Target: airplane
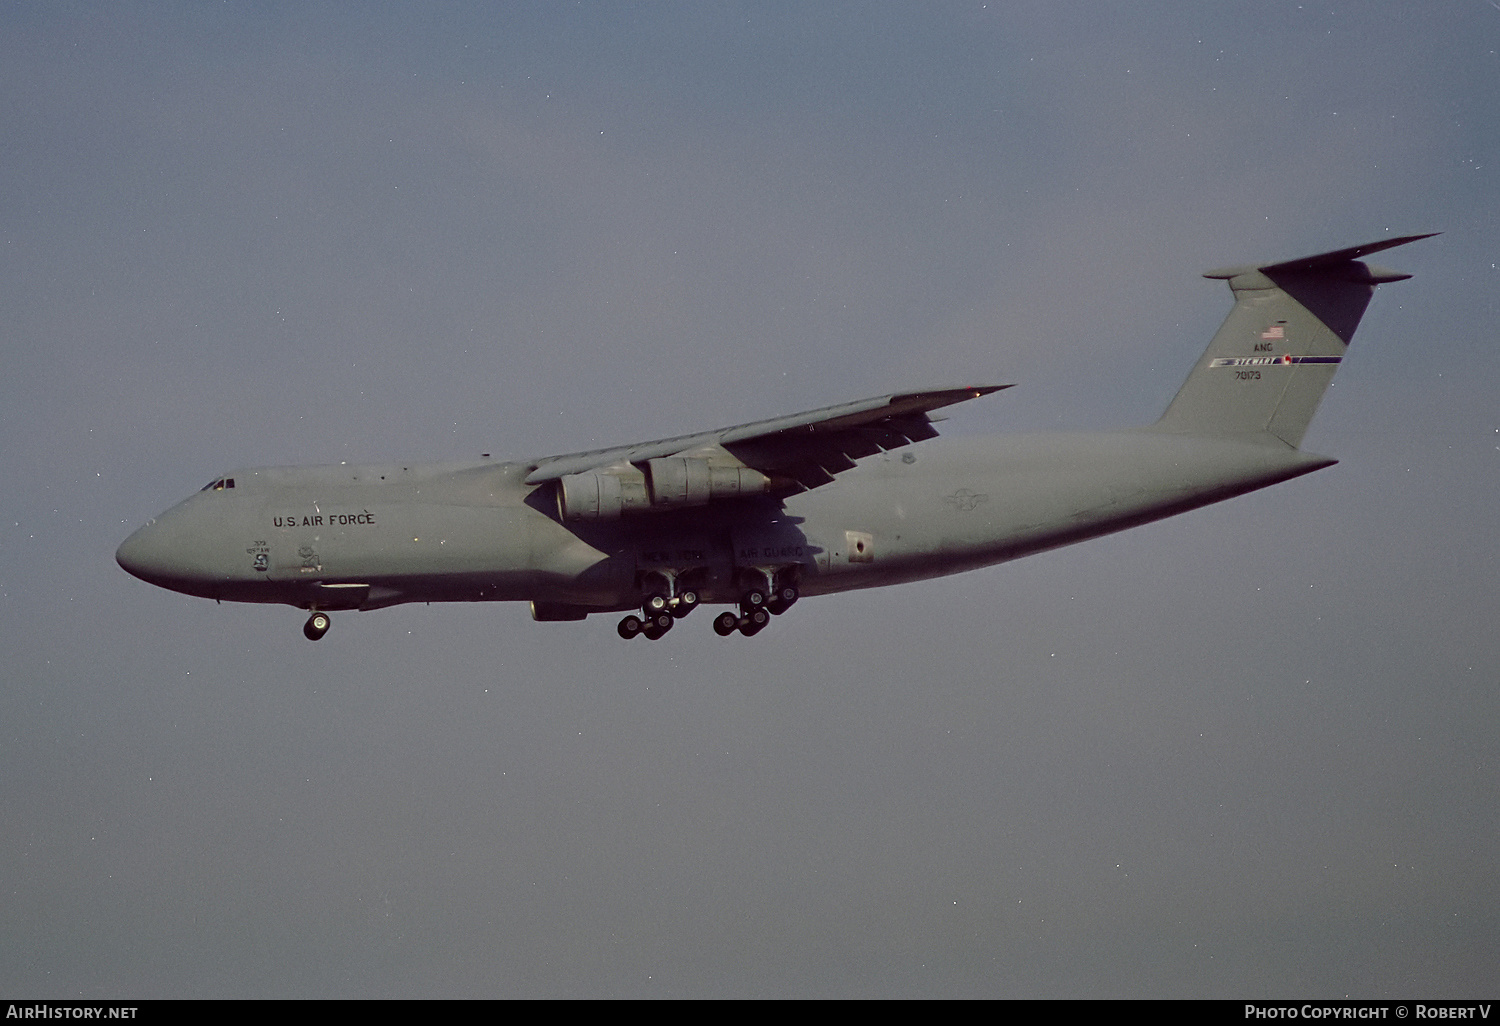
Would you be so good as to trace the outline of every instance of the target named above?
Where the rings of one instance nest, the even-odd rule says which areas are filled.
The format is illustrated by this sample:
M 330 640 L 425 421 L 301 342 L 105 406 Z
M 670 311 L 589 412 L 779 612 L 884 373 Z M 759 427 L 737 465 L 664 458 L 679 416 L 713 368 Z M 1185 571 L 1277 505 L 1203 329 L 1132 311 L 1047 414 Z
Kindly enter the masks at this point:
M 1437 234 L 1396 237 L 1290 261 L 1223 268 L 1203 275 L 1229 283 L 1234 307 L 1162 416 L 1150 425 L 1106 432 L 940 437 L 932 413 L 1012 386 L 976 385 L 893 393 L 782 417 L 644 443 L 524 460 L 257 468 L 227 472 L 132 533 L 115 554 L 120 567 L 146 582 L 184 594 L 224 601 L 286 604 L 310 611 L 303 635 L 315 642 L 329 630 L 331 611 L 378 609 L 411 602 L 527 601 L 537 621 L 580 621 L 592 614 L 624 612 L 618 635 L 658 640 L 701 604 L 731 606 L 711 621 L 718 635 L 753 637 L 804 597 L 911 582 L 976 569 L 1148 523 L 1304 475 L 1338 462 L 1300 449 L 1302 438 L 1378 285 L 1412 277 L 1365 263 L 1359 258 Z

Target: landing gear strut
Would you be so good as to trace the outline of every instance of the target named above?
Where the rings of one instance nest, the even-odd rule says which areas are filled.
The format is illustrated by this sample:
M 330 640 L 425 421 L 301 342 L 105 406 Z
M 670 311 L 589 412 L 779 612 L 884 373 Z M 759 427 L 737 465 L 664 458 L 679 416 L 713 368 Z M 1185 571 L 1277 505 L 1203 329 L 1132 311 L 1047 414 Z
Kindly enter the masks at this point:
M 331 621 L 327 614 L 314 611 L 303 627 L 304 636 L 309 640 L 314 641 L 320 640 L 327 632 L 331 625 Z

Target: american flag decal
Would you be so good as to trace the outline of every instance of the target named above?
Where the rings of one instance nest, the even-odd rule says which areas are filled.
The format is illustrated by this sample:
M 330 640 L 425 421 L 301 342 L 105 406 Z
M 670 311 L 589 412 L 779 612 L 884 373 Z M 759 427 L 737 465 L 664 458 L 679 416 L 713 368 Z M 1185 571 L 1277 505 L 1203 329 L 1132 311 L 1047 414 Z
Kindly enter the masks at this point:
M 1285 337 L 1284 332 L 1284 326 L 1278 324 L 1270 326 L 1260 334 L 1260 338 L 1265 339 L 1281 339 Z

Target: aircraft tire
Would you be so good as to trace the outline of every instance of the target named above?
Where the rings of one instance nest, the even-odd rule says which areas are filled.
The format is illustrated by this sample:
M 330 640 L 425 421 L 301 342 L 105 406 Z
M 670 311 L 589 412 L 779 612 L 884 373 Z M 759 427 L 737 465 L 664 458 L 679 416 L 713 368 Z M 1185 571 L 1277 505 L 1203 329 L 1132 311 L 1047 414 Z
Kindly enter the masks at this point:
M 304 635 L 308 640 L 315 641 L 320 640 L 327 632 L 331 625 L 331 621 L 327 614 L 316 612 L 309 617 L 303 628 Z
M 688 589 L 681 592 L 678 596 L 677 603 L 672 610 L 672 614 L 678 618 L 685 617 L 697 607 L 700 601 L 700 595 L 694 590 Z
M 794 586 L 784 585 L 777 589 L 775 594 L 766 604 L 766 608 L 776 615 L 780 615 L 787 611 L 797 600 L 799 596 L 798 590 Z
M 768 625 L 771 615 L 765 608 L 758 608 L 748 613 L 739 628 L 742 634 L 747 637 L 753 636 L 761 631 Z
M 714 630 L 720 637 L 726 637 L 735 632 L 739 625 L 739 617 L 732 612 L 725 612 L 716 617 L 713 623 Z
M 623 639 L 630 640 L 643 631 L 644 625 L 641 619 L 633 615 L 627 615 L 618 624 L 617 631 Z

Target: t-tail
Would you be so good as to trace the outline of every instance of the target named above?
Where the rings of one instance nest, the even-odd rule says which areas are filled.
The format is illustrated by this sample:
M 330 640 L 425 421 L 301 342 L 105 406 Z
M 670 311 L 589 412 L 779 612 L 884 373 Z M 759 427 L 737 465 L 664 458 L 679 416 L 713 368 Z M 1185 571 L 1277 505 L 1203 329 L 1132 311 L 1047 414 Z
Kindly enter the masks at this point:
M 1227 280 L 1235 298 L 1234 307 L 1157 425 L 1155 430 L 1209 435 L 1250 435 L 1266 433 L 1294 448 L 1298 447 L 1322 397 L 1339 366 L 1377 284 L 1406 280 L 1411 275 L 1368 265 L 1358 258 L 1438 234 L 1431 233 L 1401 237 L 1271 265 L 1234 267 L 1208 272 L 1204 277 Z

